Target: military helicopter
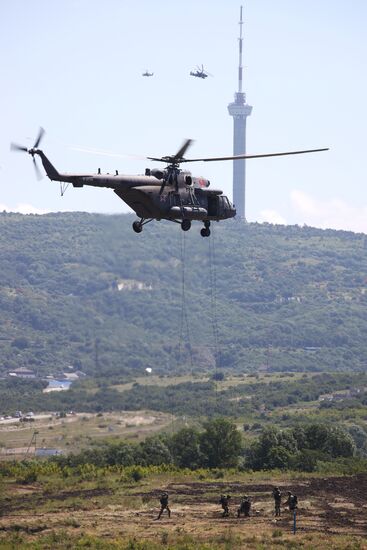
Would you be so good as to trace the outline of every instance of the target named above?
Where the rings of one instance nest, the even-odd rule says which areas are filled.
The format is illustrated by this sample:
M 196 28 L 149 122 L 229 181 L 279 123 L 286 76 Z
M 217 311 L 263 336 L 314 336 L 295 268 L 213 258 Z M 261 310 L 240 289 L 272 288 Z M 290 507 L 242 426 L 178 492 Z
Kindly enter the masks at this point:
M 237 156 L 185 159 L 184 155 L 194 140 L 187 139 L 175 154 L 162 157 L 146 157 L 152 161 L 162 162 L 166 164 L 166 168 L 147 168 L 144 175 L 120 175 L 116 169 L 115 174 L 102 174 L 99 168 L 97 174 L 71 174 L 59 172 L 51 163 L 44 153 L 38 147 L 44 135 L 45 131 L 41 128 L 32 148 L 12 143 L 10 147 L 12 151 L 27 152 L 32 157 L 37 177 L 42 177 L 34 157 L 39 156 L 47 175 L 51 180 L 71 184 L 76 188 L 87 186 L 111 188 L 134 211 L 140 219 L 133 222 L 132 226 L 135 233 L 141 233 L 143 226 L 152 221 L 164 219 L 180 224 L 183 231 L 188 231 L 191 227 L 192 221 L 197 220 L 203 222 L 204 226 L 201 230 L 201 235 L 207 238 L 210 234 L 210 227 L 211 221 L 218 221 L 234 217 L 236 213 L 235 207 L 223 193 L 221 189 L 209 189 L 210 183 L 206 178 L 193 176 L 190 172 L 181 170 L 179 165 L 189 162 L 198 162 L 219 161 L 277 156 L 307 153 L 327 150 L 327 148 L 297 151 L 249 155 L 245 154 Z
M 151 77 L 155 74 L 153 72 L 149 72 L 147 69 L 143 74 L 142 72 L 142 76 L 147 77 Z
M 197 65 L 195 70 L 190 72 L 190 75 L 199 78 L 204 79 L 208 77 L 209 76 L 213 76 L 205 70 L 203 65 L 200 66 L 202 67 L 198 66 Z

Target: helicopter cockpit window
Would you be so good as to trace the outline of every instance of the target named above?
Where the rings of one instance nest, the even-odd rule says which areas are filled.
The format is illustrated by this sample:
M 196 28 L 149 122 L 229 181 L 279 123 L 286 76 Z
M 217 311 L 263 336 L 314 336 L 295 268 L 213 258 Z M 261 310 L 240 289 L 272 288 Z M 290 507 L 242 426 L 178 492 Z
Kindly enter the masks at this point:
M 227 196 L 222 195 L 221 197 L 220 195 L 220 201 L 222 208 L 226 209 L 230 207 L 229 201 L 227 197 Z

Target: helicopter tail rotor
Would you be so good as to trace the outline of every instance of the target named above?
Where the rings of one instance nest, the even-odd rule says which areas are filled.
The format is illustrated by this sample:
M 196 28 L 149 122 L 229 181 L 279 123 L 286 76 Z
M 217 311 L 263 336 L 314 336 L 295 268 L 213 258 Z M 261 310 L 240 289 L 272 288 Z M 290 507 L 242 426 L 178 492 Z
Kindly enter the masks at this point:
M 36 177 L 38 181 L 42 180 L 43 178 L 43 176 L 38 165 L 34 156 L 33 157 L 33 164 L 35 172 Z
M 24 152 L 28 152 L 28 148 L 24 146 L 19 145 L 14 143 L 11 143 L 10 146 L 10 150 L 13 151 L 19 152 L 20 151 Z
M 25 146 L 14 143 L 10 143 L 10 150 L 17 152 L 26 152 L 32 156 L 33 164 L 35 171 L 36 177 L 39 181 L 43 177 L 35 159 L 35 155 L 38 151 L 38 147 L 46 131 L 41 127 L 40 128 L 37 137 L 32 148 L 28 148 Z
M 33 146 L 33 148 L 37 148 L 43 137 L 45 133 L 45 130 L 41 127 L 40 127 L 38 135 L 36 140 Z

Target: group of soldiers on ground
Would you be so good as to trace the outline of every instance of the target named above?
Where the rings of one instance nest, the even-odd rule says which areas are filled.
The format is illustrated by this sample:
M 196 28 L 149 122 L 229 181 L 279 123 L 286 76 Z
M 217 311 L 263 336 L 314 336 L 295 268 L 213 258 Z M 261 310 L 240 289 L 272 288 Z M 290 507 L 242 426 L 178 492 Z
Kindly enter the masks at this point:
M 275 512 L 275 516 L 278 517 L 281 515 L 281 502 L 282 494 L 279 487 L 275 487 L 272 494 L 274 499 Z M 288 507 L 289 511 L 294 512 L 296 511 L 298 504 L 298 499 L 296 495 L 292 494 L 292 492 L 288 490 L 287 495 L 288 497 L 286 502 L 283 504 Z
M 242 514 L 246 517 L 250 517 L 251 503 L 251 499 L 247 496 L 242 496 L 239 507 L 237 511 L 237 517 L 239 518 Z M 231 498 L 230 495 L 221 495 L 219 502 L 223 508 L 222 517 L 227 517 L 230 515 L 229 508 L 229 502 Z
M 242 513 L 246 517 L 250 517 L 251 505 L 251 499 L 247 496 L 242 496 L 239 507 L 237 510 L 237 517 L 240 518 Z M 281 491 L 278 486 L 273 488 L 272 495 L 274 500 L 275 514 L 276 517 L 280 517 L 281 513 L 282 497 Z M 157 519 L 158 521 L 161 517 L 162 513 L 166 510 L 170 519 L 171 513 L 168 503 L 169 497 L 167 492 L 163 492 L 160 497 L 160 503 L 161 507 Z M 297 509 L 298 501 L 297 496 L 288 491 L 287 494 L 287 499 L 283 504 L 284 506 L 288 506 L 289 511 L 294 513 Z M 222 517 L 229 517 L 230 513 L 229 507 L 230 495 L 221 495 L 219 502 L 223 510 Z

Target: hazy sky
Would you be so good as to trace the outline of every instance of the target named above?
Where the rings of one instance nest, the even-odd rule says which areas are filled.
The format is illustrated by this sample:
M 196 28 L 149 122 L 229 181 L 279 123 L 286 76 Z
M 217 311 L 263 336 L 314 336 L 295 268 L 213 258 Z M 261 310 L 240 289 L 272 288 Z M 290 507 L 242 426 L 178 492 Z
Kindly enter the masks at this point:
M 41 124 L 47 132 L 41 147 L 60 171 L 72 172 L 112 171 L 117 167 L 121 173 L 144 173 L 145 166 L 154 166 L 150 161 L 99 156 L 75 151 L 71 147 L 85 147 L 127 154 L 159 156 L 175 153 L 186 137 L 196 140 L 186 157 L 228 155 L 232 153 L 232 118 L 228 115 L 227 106 L 237 88 L 238 42 L 240 1 L 228 0 L 154 0 L 52 0 L 3 0 L 0 4 L 0 69 L 2 78 L 0 148 L 0 210 L 31 212 L 78 210 L 97 212 L 127 212 L 128 208 L 112 191 L 88 188 L 69 190 L 61 199 L 58 184 L 45 178 L 40 183 L 36 180 L 29 156 L 9 152 L 9 141 L 32 145 Z M 247 126 L 247 152 L 254 153 L 330 146 L 330 152 L 302 156 L 247 161 L 247 220 L 339 228 L 367 232 L 366 138 L 367 126 L 367 2 L 363 0 L 249 0 L 244 3 L 244 88 L 253 110 Z M 232 197 L 232 162 L 192 164 L 192 173 L 210 178 L 213 187 L 221 188 Z M 195 79 L 188 74 L 198 64 L 203 64 L 214 76 L 205 80 Z M 145 68 L 154 71 L 154 78 L 142 78 Z

